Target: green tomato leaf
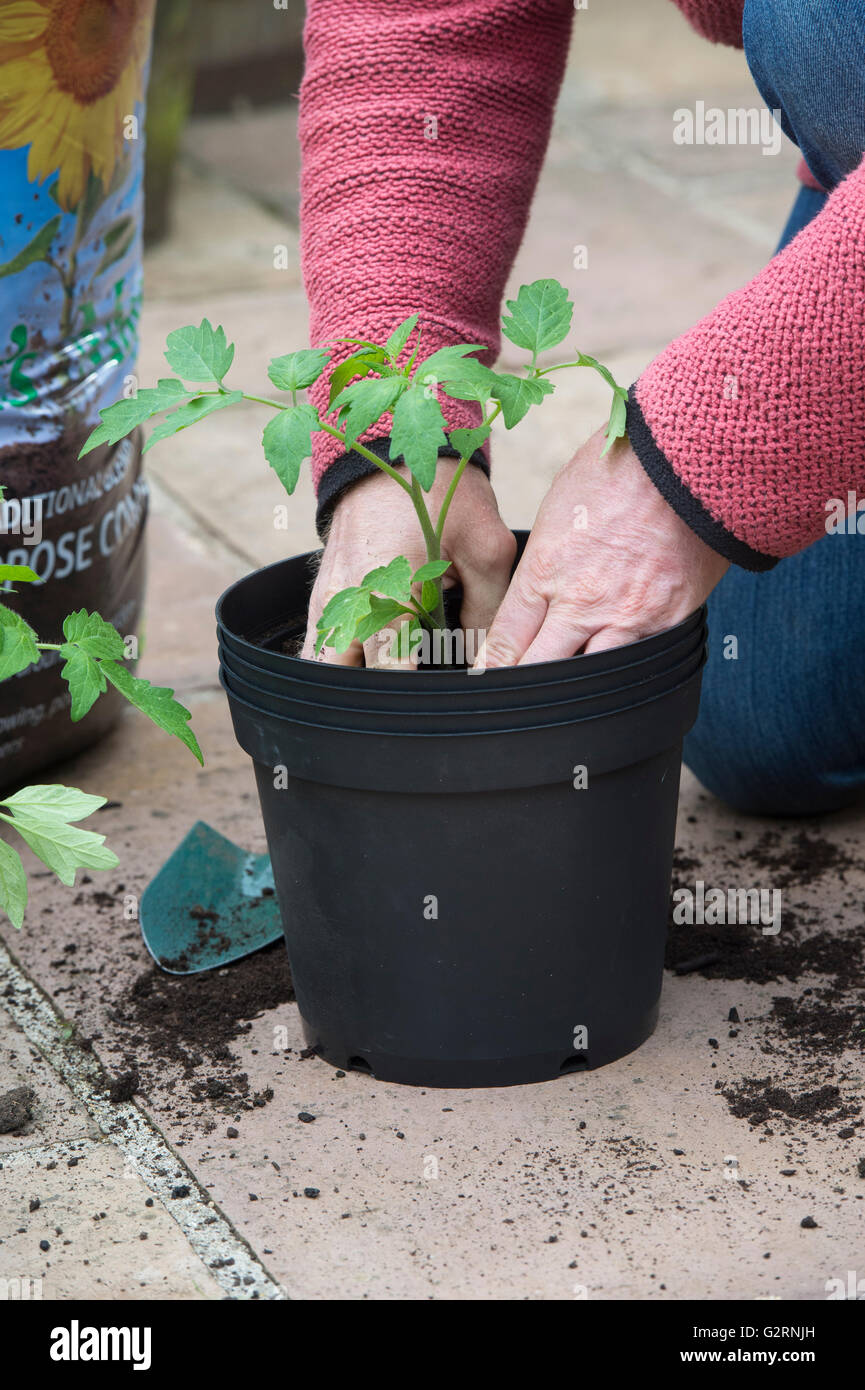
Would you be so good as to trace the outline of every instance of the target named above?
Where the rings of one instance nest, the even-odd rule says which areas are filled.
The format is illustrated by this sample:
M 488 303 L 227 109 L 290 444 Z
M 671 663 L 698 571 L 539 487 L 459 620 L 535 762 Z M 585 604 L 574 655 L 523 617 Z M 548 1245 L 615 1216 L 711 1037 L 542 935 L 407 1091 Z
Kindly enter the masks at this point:
M 334 340 L 336 344 L 346 344 L 360 346 L 372 349 L 376 352 L 382 352 L 381 346 L 372 341 L 353 337 L 341 337 Z
M 390 661 L 413 659 L 423 642 L 424 628 L 419 619 L 414 615 L 395 629 L 388 653 Z
M 420 388 L 414 387 L 403 393 L 394 408 L 389 450 L 390 460 L 395 461 L 402 457 L 407 467 L 426 491 L 430 490 L 435 478 L 440 448 L 447 445 L 442 411 L 437 399 Z
M 189 325 L 169 333 L 166 343 L 165 357 L 171 367 L 182 379 L 196 382 L 213 381 L 220 384 L 232 363 L 234 355 L 234 345 L 227 342 L 225 332 L 221 325 L 215 329 L 205 317 L 198 327 Z
M 328 410 L 332 408 L 337 398 L 348 384 L 357 376 L 365 378 L 373 371 L 383 372 L 388 360 L 384 349 L 373 345 L 367 351 L 351 356 L 333 370 L 330 379 Z
M 146 452 L 162 439 L 169 437 L 220 409 L 239 403 L 243 397 L 241 390 L 210 395 L 199 396 L 190 400 L 172 412 L 152 431 L 143 448 L 142 453 Z
M 120 863 L 118 857 L 104 845 L 105 836 L 68 824 L 57 816 L 45 815 L 41 810 L 19 809 L 13 817 L 3 816 L 17 831 L 37 856 L 67 887 L 74 884 L 76 871 L 79 867 L 96 870 L 114 868 Z
M 520 377 L 509 374 L 497 374 L 497 384 L 494 394 L 501 404 L 505 427 L 509 429 L 514 427 L 526 414 L 531 406 L 538 403 L 547 395 L 551 394 L 554 388 L 552 383 L 545 378 L 536 378 Z
M 475 451 L 481 447 L 491 433 L 491 427 L 487 424 L 483 424 L 473 429 L 454 429 L 449 436 L 449 440 L 452 446 L 458 450 L 460 457 L 471 457 Z
M 502 332 L 511 342 L 536 354 L 556 345 L 565 338 L 570 328 L 574 305 L 563 285 L 552 279 L 543 279 L 520 287 L 516 301 L 506 301 L 506 306 L 511 312 L 511 317 L 504 316 L 502 320 Z
M 280 411 L 268 422 L 263 432 L 262 442 L 266 459 L 289 494 L 293 493 L 303 461 L 310 456 L 312 449 L 311 436 L 319 427 L 319 419 L 316 409 L 306 402 Z
M 398 359 L 418 321 L 419 315 L 415 313 L 403 321 L 390 336 L 385 345 L 385 350 L 393 363 Z
M 408 380 L 400 376 L 371 378 L 353 383 L 343 389 L 332 405 L 339 413 L 340 423 L 344 424 L 346 443 L 349 448 L 362 433 L 380 420 L 383 415 L 392 409 L 408 387 Z
M 442 389 L 446 395 L 456 399 L 476 401 L 485 406 L 490 399 L 496 396 L 498 378 L 496 373 L 472 357 L 463 361 L 458 376 L 455 370 L 453 375 L 443 379 Z
M 627 426 L 627 417 L 626 400 L 617 390 L 614 395 L 606 432 L 606 444 L 601 453 L 601 458 L 606 454 L 616 439 L 625 435 Z
M 332 598 L 325 607 L 317 625 L 316 655 L 325 644 L 333 646 L 338 653 L 344 652 L 351 645 L 358 623 L 370 613 L 371 595 L 368 588 L 354 586 L 341 591 Z
M 268 366 L 268 375 L 271 381 L 278 389 L 290 391 L 307 388 L 315 382 L 323 372 L 330 359 L 330 353 L 324 350 L 307 349 L 295 352 L 273 359 Z
M 590 367 L 601 375 L 615 393 L 627 400 L 627 389 L 618 385 L 609 369 L 595 358 L 587 354 L 577 353 L 577 365 Z
M 416 570 L 412 577 L 412 584 L 421 583 L 441 577 L 450 567 L 451 562 L 447 560 L 439 560 L 435 561 L 429 561 Z
M 195 735 L 188 724 L 192 714 L 173 697 L 173 690 L 152 685 L 148 680 L 133 676 L 126 668 L 111 660 L 102 660 L 101 669 L 106 678 L 137 708 L 161 728 L 180 739 L 193 753 L 199 762 L 203 764 L 203 757 Z
M 485 345 L 473 344 L 454 344 L 437 350 L 417 366 L 415 373 L 415 381 L 425 385 L 429 377 L 433 382 L 445 381 L 452 377 L 462 375 L 466 360 L 476 361 L 467 357 L 470 353 L 486 351 Z
M 422 586 L 421 605 L 426 611 L 431 613 L 437 606 L 439 594 L 435 582 L 431 580 L 426 580 Z
M 106 621 L 96 612 L 90 613 L 84 608 L 68 615 L 63 622 L 63 633 L 68 643 L 75 643 L 91 657 L 121 659 L 124 655 L 124 644 L 123 639 L 115 627 Z
M 13 582 L 38 582 L 39 577 L 29 566 L 0 564 L 0 583 Z
M 2 804 L 14 811 L 23 810 L 42 817 L 56 817 L 65 822 L 74 822 L 86 818 L 106 803 L 106 798 L 84 792 L 77 788 L 58 784 L 32 784 L 3 799 Z
M 26 876 L 20 856 L 10 845 L 0 838 L 0 908 L 6 913 L 14 928 L 21 929 L 28 896 L 28 889 Z
M 394 599 L 384 599 L 371 595 L 370 600 L 370 613 L 358 622 L 354 635 L 354 639 L 362 643 L 367 640 L 398 617 L 412 611 Z
M 63 679 L 67 682 L 72 699 L 70 714 L 71 722 L 77 722 L 86 715 L 100 694 L 104 693 L 107 687 L 101 664 L 78 646 L 65 644 L 60 649 L 65 661 L 60 673 Z
M 0 681 L 15 675 L 40 659 L 40 653 L 36 645 L 37 635 L 21 616 L 4 605 L 0 605 Z
M 103 408 L 99 413 L 102 423 L 92 431 L 79 453 L 79 459 L 101 444 L 114 445 L 139 425 L 153 416 L 173 407 L 182 399 L 192 394 L 181 381 L 164 377 L 155 388 L 140 388 L 133 397 L 123 399 L 110 406 Z
M 387 565 L 378 567 L 364 576 L 361 587 L 370 592 L 374 591 L 401 602 L 407 602 L 411 597 L 411 567 L 405 556 L 398 556 Z

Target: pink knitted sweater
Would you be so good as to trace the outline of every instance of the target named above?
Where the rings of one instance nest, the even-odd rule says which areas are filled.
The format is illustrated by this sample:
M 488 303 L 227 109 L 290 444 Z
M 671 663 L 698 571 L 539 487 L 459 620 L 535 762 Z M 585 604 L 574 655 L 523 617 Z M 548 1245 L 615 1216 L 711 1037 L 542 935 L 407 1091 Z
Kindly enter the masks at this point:
M 498 322 L 503 288 L 526 223 L 564 68 L 574 7 L 568 0 L 308 0 L 305 77 L 301 88 L 302 264 L 310 306 L 311 341 L 318 346 L 341 336 L 386 336 L 401 319 L 419 309 L 425 352 L 457 341 L 489 343 L 491 362 L 499 348 Z M 823 211 L 753 281 L 733 294 L 652 362 L 630 393 L 629 437 L 648 474 L 679 513 L 715 549 L 748 568 L 763 569 L 824 535 L 827 501 L 865 484 L 865 415 L 861 408 L 865 319 L 865 160 L 830 196 Z M 312 459 L 322 518 L 344 487 L 373 468 L 355 454 L 340 456 L 339 443 L 319 434 Z M 743 0 L 674 0 L 697 29 L 711 40 L 740 45 Z M 450 428 L 475 421 L 474 406 L 442 399 Z

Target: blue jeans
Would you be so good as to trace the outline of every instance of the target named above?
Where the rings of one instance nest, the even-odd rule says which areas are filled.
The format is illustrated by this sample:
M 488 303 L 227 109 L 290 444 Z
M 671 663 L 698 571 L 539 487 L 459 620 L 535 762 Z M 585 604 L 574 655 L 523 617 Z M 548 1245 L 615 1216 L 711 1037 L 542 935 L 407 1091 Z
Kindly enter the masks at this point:
M 732 566 L 709 599 L 710 639 L 699 718 L 685 742 L 685 761 L 708 790 L 741 811 L 757 814 L 818 814 L 846 806 L 865 796 L 865 534 L 831 534 L 767 572 L 753 574 Z M 865 0 L 746 0 L 743 30 L 746 58 L 765 105 L 781 112 L 784 132 L 798 145 L 815 177 L 829 190 L 860 164 L 865 146 Z M 780 240 L 779 251 L 821 210 L 826 195 L 803 186 Z M 725 658 L 725 637 L 737 637 L 738 659 Z

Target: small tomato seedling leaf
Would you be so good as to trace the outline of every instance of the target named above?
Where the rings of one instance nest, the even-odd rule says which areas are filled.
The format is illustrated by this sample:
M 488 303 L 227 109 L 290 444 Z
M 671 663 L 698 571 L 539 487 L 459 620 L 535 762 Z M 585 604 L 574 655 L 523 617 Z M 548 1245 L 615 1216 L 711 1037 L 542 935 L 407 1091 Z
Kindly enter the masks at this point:
M 439 596 L 437 586 L 435 582 L 431 580 L 426 580 L 422 586 L 421 605 L 427 612 L 432 613 L 435 609 L 437 605 Z
M 28 888 L 26 876 L 20 856 L 10 845 L 0 838 L 0 909 L 5 912 L 14 927 L 20 930 L 22 925 L 28 897 Z
M 450 567 L 451 562 L 447 560 L 438 560 L 434 561 L 429 561 L 416 570 L 412 577 L 412 584 L 423 583 L 429 580 L 434 580 L 442 576 Z
M 13 582 L 39 582 L 39 577 L 31 567 L 24 565 L 14 565 L 0 564 L 0 583 Z
M 477 360 L 468 358 L 470 353 L 487 351 L 483 344 L 453 344 L 437 350 L 416 366 L 415 381 L 424 385 L 430 377 L 434 382 L 446 381 L 449 377 L 462 374 L 466 360 Z
M 513 428 L 525 416 L 532 405 L 538 403 L 554 390 L 553 383 L 544 378 L 519 377 L 511 374 L 497 374 L 496 388 L 493 395 L 501 404 L 504 423 L 507 429 Z
M 366 378 L 372 371 L 382 371 L 387 362 L 387 357 L 384 349 L 373 345 L 367 351 L 351 356 L 333 370 L 331 374 L 328 407 L 328 412 L 332 409 L 336 400 L 344 389 L 355 377 Z
M 496 373 L 473 358 L 468 358 L 462 363 L 458 375 L 455 369 L 453 374 L 442 378 L 442 389 L 446 395 L 456 399 L 476 401 L 485 406 L 490 399 L 496 397 L 498 377 Z
M 370 378 L 356 382 L 346 387 L 334 401 L 333 406 L 339 411 L 340 422 L 344 424 L 346 444 L 350 448 L 361 434 L 380 419 L 384 414 L 393 409 L 399 399 L 408 388 L 408 381 L 404 376 Z
M 74 885 L 76 869 L 80 867 L 96 870 L 114 868 L 120 863 L 116 854 L 104 845 L 105 836 L 68 824 L 57 817 L 43 816 L 36 812 L 21 810 L 12 817 L 0 816 L 13 826 L 37 856 L 67 886 Z
M 79 459 L 101 444 L 113 445 L 121 440 L 139 425 L 156 415 L 177 405 L 179 401 L 194 394 L 181 381 L 164 377 L 155 388 L 140 388 L 134 397 L 122 399 L 110 406 L 103 408 L 99 413 L 102 423 L 92 431 L 79 453 Z
M 312 385 L 324 371 L 330 359 L 330 353 L 324 350 L 308 349 L 295 352 L 273 359 L 268 366 L 268 377 L 278 389 L 289 391 L 304 389 Z
M 173 689 L 153 686 L 148 680 L 133 676 L 126 668 L 111 660 L 105 660 L 100 664 L 103 674 L 133 705 L 146 715 L 158 726 L 179 739 L 190 749 L 198 761 L 203 764 L 203 757 L 196 738 L 188 723 L 191 717 L 190 711 L 173 698 Z
M 623 437 L 626 433 L 627 423 L 627 417 L 626 400 L 616 391 L 614 395 L 606 432 L 606 444 L 601 453 L 601 458 L 605 455 L 617 438 Z
M 401 456 L 410 472 L 414 475 L 425 491 L 429 491 L 435 479 L 440 447 L 446 446 L 448 441 L 444 431 L 444 417 L 437 399 L 420 388 L 414 387 L 403 394 L 394 406 L 389 453 L 390 459 L 395 462 Z
M 372 595 L 370 599 L 370 611 L 368 615 L 360 620 L 355 630 L 354 639 L 363 643 L 402 614 L 412 612 L 402 604 L 392 599 L 385 599 Z
M 372 592 L 374 591 L 401 602 L 408 602 L 411 596 L 411 567 L 405 556 L 398 556 L 387 565 L 378 567 L 364 576 L 361 585 L 362 589 Z
M 294 491 L 303 461 L 310 456 L 312 450 L 311 436 L 319 427 L 319 419 L 315 408 L 307 403 L 279 411 L 268 423 L 263 432 L 262 443 L 266 459 L 289 494 Z
M 351 644 L 358 623 L 370 613 L 371 595 L 366 587 L 354 586 L 338 592 L 326 605 L 317 625 L 316 655 L 325 644 L 332 645 L 338 653 L 346 651 Z
M 165 356 L 170 367 L 183 379 L 196 382 L 214 381 L 220 385 L 232 363 L 234 355 L 234 345 L 227 342 L 225 332 L 221 325 L 215 329 L 205 317 L 198 327 L 189 325 L 169 333 L 166 343 Z
M 463 428 L 452 430 L 449 436 L 450 443 L 458 452 L 461 457 L 471 458 L 475 451 L 482 446 L 491 433 L 491 427 L 487 424 L 483 424 L 473 429 L 467 429 Z
M 37 637 L 34 631 L 19 614 L 4 605 L 0 605 L 0 681 L 15 675 L 40 659 L 40 654 L 36 645 Z
M 84 792 L 77 788 L 58 784 L 31 784 L 3 800 L 2 804 L 16 811 L 21 809 L 30 811 L 41 816 L 54 816 L 66 822 L 74 822 L 86 818 L 106 803 L 106 798 Z
M 543 279 L 520 287 L 516 300 L 505 302 L 512 315 L 502 317 L 502 331 L 509 340 L 529 351 L 534 355 L 558 344 L 565 338 L 570 328 L 574 306 L 565 288 L 554 279 Z
M 106 621 L 96 612 L 90 613 L 84 608 L 68 615 L 63 622 L 63 633 L 68 643 L 75 643 L 91 657 L 121 659 L 124 655 L 124 644 L 123 639 L 115 627 Z
M 168 415 L 151 433 L 143 447 L 142 453 L 146 453 L 158 442 L 194 424 L 216 411 L 239 402 L 243 399 L 243 392 L 233 391 L 195 397 Z
M 609 369 L 592 356 L 579 352 L 577 356 L 577 365 L 590 367 L 601 375 L 615 393 L 627 399 L 627 389 L 618 385 Z
M 396 362 L 407 342 L 419 319 L 419 315 L 415 313 L 404 320 L 389 337 L 385 345 L 385 351 L 392 362 Z
M 72 722 L 77 722 L 86 715 L 100 694 L 104 693 L 107 687 L 101 664 L 76 645 L 64 644 L 60 651 L 65 660 L 60 673 L 68 685 L 71 697 L 70 717 Z

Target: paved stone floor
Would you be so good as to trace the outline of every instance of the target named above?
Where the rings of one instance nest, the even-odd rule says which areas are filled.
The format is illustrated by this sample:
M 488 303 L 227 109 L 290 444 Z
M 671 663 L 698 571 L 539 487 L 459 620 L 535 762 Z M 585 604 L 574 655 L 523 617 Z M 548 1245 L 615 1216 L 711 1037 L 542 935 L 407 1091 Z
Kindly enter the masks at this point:
M 310 488 L 300 486 L 287 534 L 272 525 L 281 494 L 248 434 L 253 407 L 153 451 L 149 647 L 141 670 L 188 702 L 207 761 L 203 770 L 138 717 L 56 776 L 111 798 L 99 821 L 122 860 L 119 870 L 69 892 L 37 876 L 23 933 L 0 928 L 0 1055 L 4 1087 L 32 1088 L 32 1117 L 18 1133 L 0 1135 L 0 1280 L 36 1280 L 44 1298 L 756 1298 L 823 1299 L 827 1282 L 863 1265 L 865 1138 L 861 1122 L 863 1012 L 851 985 L 850 962 L 861 961 L 865 875 L 861 814 L 804 823 L 745 821 L 683 779 L 676 882 L 783 888 L 785 909 L 778 937 L 736 927 L 701 969 L 666 976 L 659 1029 L 641 1051 L 601 1071 L 511 1090 L 426 1092 L 376 1082 L 301 1056 L 302 1040 L 281 951 L 186 987 L 155 979 L 135 924 L 122 913 L 198 816 L 254 851 L 265 848 L 251 770 L 235 743 L 217 680 L 212 605 L 223 586 L 252 567 L 314 544 Z M 702 44 L 665 0 L 630 0 L 583 11 L 549 157 L 512 284 L 553 273 L 574 289 L 579 343 L 629 380 L 665 342 L 756 271 L 770 253 L 794 191 L 794 152 L 765 157 L 754 147 L 675 147 L 671 112 L 683 104 L 752 105 L 754 93 L 741 55 Z M 196 121 L 188 133 L 173 237 L 149 256 L 140 377 L 155 377 L 166 330 L 205 314 L 224 323 L 256 383 L 270 356 L 303 343 L 306 312 L 297 268 L 292 108 Z M 494 476 L 509 523 L 529 524 L 550 477 L 606 411 L 596 382 L 572 377 L 544 412 L 530 442 L 519 432 L 496 439 Z M 105 1083 L 134 1070 L 140 1081 L 134 1099 L 112 1102 Z M 181 987 L 188 1020 L 179 1041 L 162 1018 Z M 672 962 L 693 954 L 695 937 L 673 937 Z M 273 246 L 286 246 L 290 270 L 273 270 Z M 574 247 L 587 246 L 589 270 L 574 269 Z M 243 1000 L 258 988 L 261 1013 Z

